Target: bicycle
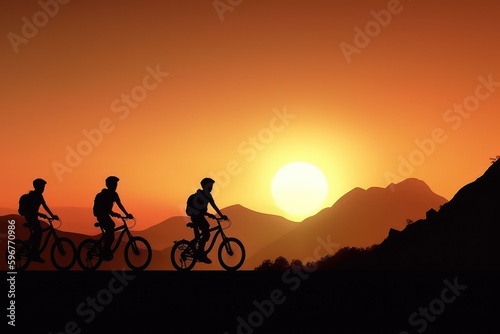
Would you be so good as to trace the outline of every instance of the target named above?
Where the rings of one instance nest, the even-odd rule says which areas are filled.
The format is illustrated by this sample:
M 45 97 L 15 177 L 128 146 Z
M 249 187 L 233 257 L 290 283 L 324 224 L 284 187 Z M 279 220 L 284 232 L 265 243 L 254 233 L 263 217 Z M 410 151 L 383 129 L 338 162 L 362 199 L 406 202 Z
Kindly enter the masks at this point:
M 41 255 L 47 247 L 52 235 L 54 239 L 54 241 L 51 247 L 50 254 L 51 261 L 55 268 L 61 271 L 66 271 L 72 268 L 76 261 L 76 248 L 73 242 L 69 238 L 63 237 L 59 237 L 56 232 L 62 225 L 62 220 L 57 220 L 60 222 L 59 226 L 54 227 L 53 222 L 55 219 L 47 217 L 41 217 L 49 223 L 48 227 L 42 228 L 42 234 L 48 232 L 42 243 L 42 247 L 38 250 Z M 32 260 L 31 250 L 32 246 L 32 226 L 26 222 L 22 226 L 29 228 L 31 235 L 29 239 L 25 241 L 20 239 L 14 239 L 15 246 L 15 266 L 17 271 L 24 271 L 28 267 Z M 9 255 L 9 251 L 7 251 L 7 258 Z
M 241 241 L 233 237 L 227 237 L 224 232 L 225 229 L 229 228 L 233 223 L 228 219 L 229 225 L 226 227 L 222 227 L 221 222 L 224 219 L 216 217 L 217 226 L 210 228 L 209 232 L 217 231 L 211 240 L 210 246 L 205 251 L 205 255 L 211 252 L 219 235 L 223 238 L 218 249 L 218 258 L 219 262 L 224 269 L 228 271 L 236 271 L 242 266 L 246 255 L 245 249 Z M 200 233 L 199 229 L 190 221 L 186 226 L 193 229 L 194 233 L 194 238 L 190 241 L 185 239 L 174 241 L 174 245 L 171 251 L 171 261 L 175 269 L 179 271 L 188 271 L 192 269 L 198 260 L 196 256 Z
M 122 238 L 126 235 L 129 239 L 125 246 L 124 253 L 125 261 L 130 268 L 135 271 L 140 271 L 145 269 L 150 264 L 152 257 L 152 249 L 147 240 L 142 237 L 134 236 L 133 237 L 129 229 L 134 227 L 136 223 L 135 217 L 131 219 L 135 222 L 132 226 L 128 226 L 127 221 L 129 218 L 122 216 L 116 218 L 119 218 L 123 221 L 123 225 L 114 228 L 113 232 L 122 231 L 111 250 L 112 254 L 114 254 L 120 246 Z M 91 270 L 95 270 L 100 266 L 103 260 L 104 230 L 98 221 L 93 225 L 100 228 L 102 233 L 101 237 L 97 240 L 91 238 L 83 240 L 78 249 L 78 255 L 77 260 L 82 269 L 90 271 Z

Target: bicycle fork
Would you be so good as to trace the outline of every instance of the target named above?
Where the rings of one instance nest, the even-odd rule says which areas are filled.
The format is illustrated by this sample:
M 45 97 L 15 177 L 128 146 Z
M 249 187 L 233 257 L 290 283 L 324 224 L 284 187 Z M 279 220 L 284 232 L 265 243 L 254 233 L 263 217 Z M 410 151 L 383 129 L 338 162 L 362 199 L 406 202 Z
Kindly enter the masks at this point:
M 139 249 L 135 240 L 134 240 L 132 235 L 128 229 L 127 227 L 126 232 L 128 237 L 131 244 L 132 249 L 134 254 L 137 255 L 141 254 L 140 253 Z
M 224 246 L 226 249 L 227 253 L 231 256 L 233 255 L 233 252 L 229 242 L 224 242 Z
M 62 244 L 59 239 L 57 235 L 54 232 L 54 242 L 56 243 L 58 251 L 59 251 L 59 253 L 63 255 L 63 256 L 67 254 L 66 253 L 63 246 L 62 245 Z

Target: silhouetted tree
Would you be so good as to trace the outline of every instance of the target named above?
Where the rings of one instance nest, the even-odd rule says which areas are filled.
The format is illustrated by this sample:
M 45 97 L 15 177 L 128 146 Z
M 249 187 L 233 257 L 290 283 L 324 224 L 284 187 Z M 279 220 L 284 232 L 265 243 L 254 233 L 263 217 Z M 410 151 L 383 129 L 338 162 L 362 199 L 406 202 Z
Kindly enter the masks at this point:
M 263 264 L 261 264 L 254 269 L 256 270 L 271 270 L 272 268 L 273 263 L 272 260 L 268 259 L 265 260 L 261 263 Z
M 309 271 L 312 271 L 312 269 L 316 269 L 318 266 L 318 262 L 316 262 L 310 261 L 312 262 L 307 262 L 304 267 L 305 268 L 309 269 Z M 321 259 L 325 259 L 329 257 L 329 255 L 326 256 Z
M 275 260 L 272 267 L 273 270 L 286 270 L 290 268 L 290 264 L 288 260 L 285 257 L 281 256 L 280 256 L 275 259 Z
M 290 268 L 293 270 L 301 270 L 303 268 L 303 264 L 301 260 L 297 259 L 293 259 L 290 264 Z
M 278 270 L 283 271 L 291 268 L 289 261 L 284 257 L 282 256 L 278 256 L 274 261 L 274 262 L 269 259 L 264 260 L 261 265 L 260 265 L 254 269 L 263 271 L 268 270 Z M 295 261 L 299 261 L 295 263 L 298 264 L 302 265 L 301 261 L 297 260 L 293 260 Z
M 319 269 L 355 269 L 361 265 L 361 264 L 366 262 L 366 257 L 375 247 L 375 245 L 366 248 L 350 247 L 349 246 L 341 248 L 338 252 L 331 256 L 330 257 L 319 260 L 317 264 Z

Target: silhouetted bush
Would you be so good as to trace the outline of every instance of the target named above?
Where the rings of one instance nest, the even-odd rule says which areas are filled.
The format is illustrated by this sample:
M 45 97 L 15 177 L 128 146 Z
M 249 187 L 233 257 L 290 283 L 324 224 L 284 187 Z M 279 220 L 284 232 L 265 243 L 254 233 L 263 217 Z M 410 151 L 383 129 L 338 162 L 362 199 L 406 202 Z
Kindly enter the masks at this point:
M 288 260 L 284 257 L 283 256 L 279 256 L 273 261 L 269 259 L 264 260 L 261 265 L 260 265 L 254 269 L 257 270 L 263 271 L 267 270 L 278 270 L 283 271 L 291 268 L 292 266 Z M 298 265 L 300 262 L 300 266 L 302 266 L 302 262 L 299 260 L 293 260 L 292 263 Z
M 349 269 L 354 269 L 366 262 L 366 258 L 373 250 L 377 245 L 364 248 L 352 247 L 347 247 L 341 248 L 336 254 L 326 256 L 315 262 L 309 262 L 304 265 L 300 259 L 294 259 L 290 262 L 283 256 L 278 257 L 273 261 L 269 259 L 264 260 L 261 265 L 258 266 L 254 269 L 259 271 L 274 270 L 284 271 L 289 269 L 294 270 L 299 270 L 305 268 L 333 269 L 340 268 L 345 269 L 348 265 Z

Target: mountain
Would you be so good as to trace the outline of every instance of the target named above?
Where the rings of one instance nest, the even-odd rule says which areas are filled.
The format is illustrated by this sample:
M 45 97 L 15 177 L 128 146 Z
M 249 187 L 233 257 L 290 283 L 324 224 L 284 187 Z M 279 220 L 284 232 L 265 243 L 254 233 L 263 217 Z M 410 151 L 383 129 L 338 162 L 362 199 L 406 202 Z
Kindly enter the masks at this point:
M 297 224 L 279 216 L 257 212 L 240 205 L 233 205 L 220 210 L 231 219 L 231 226 L 225 230 L 225 234 L 231 237 L 235 237 L 242 241 L 245 247 L 247 258 L 242 269 L 252 269 L 259 263 L 248 261 L 253 254 L 273 243 L 282 236 L 289 233 L 299 226 Z M 134 235 L 142 236 L 148 240 L 153 248 L 163 252 L 168 247 L 170 250 L 174 241 L 181 239 L 187 239 L 189 240 L 193 238 L 193 231 L 185 226 L 189 221 L 189 217 L 177 216 L 168 219 L 160 223 L 142 231 L 135 231 Z M 220 269 L 220 265 L 216 264 L 209 266 L 203 264 L 203 268 Z M 216 259 L 216 254 L 217 248 L 215 248 L 210 255 L 213 261 Z M 215 226 L 215 220 L 208 219 L 212 226 Z M 228 222 L 222 222 L 223 226 L 228 226 Z M 215 246 L 218 247 L 220 239 Z M 195 268 L 202 267 L 197 265 Z
M 24 217 L 13 215 L 0 216 L 0 227 L 2 232 L 0 235 L 0 254 L 6 254 L 8 241 L 8 234 L 2 231 L 8 232 L 9 221 L 15 220 L 15 239 L 27 240 L 29 237 L 29 230 L 21 225 L 25 222 Z M 125 236 L 122 240 L 120 247 L 117 251 L 113 260 L 108 262 L 103 262 L 98 270 L 107 270 L 127 268 L 123 254 L 125 243 L 129 240 Z M 152 260 L 147 270 L 157 270 L 172 269 L 170 262 L 170 248 L 167 255 L 163 251 L 153 250 Z M 50 251 L 53 240 L 52 237 L 42 255 L 46 262 L 43 264 L 31 262 L 27 270 L 55 270 L 50 260 Z M 90 237 L 87 235 L 63 231 L 58 229 L 57 233 L 58 237 L 65 237 L 70 239 L 74 244 L 77 249 L 81 242 Z M 0 261 L 0 270 L 7 270 L 6 261 Z M 77 262 L 71 270 L 81 270 Z M 42 246 L 47 234 L 45 232 L 42 237 Z M 42 223 L 42 227 L 49 226 L 45 223 Z M 133 230 L 133 236 L 138 234 Z M 98 239 L 94 236 L 89 238 Z
M 283 235 L 289 233 L 299 225 L 279 216 L 260 213 L 246 208 L 240 205 L 234 205 L 221 210 L 231 219 L 231 226 L 225 230 L 226 235 L 240 239 L 245 246 L 247 257 L 242 269 L 252 269 L 258 264 L 248 260 L 254 253 L 272 243 Z M 158 224 L 144 230 L 132 230 L 133 236 L 142 236 L 149 242 L 153 250 L 153 258 L 148 270 L 166 270 L 173 269 L 170 260 L 170 253 L 173 243 L 177 240 L 184 238 L 190 240 L 193 236 L 192 230 L 184 225 L 190 221 L 188 217 L 177 216 L 168 219 Z M 8 215 L 0 217 L 1 231 L 7 231 L 8 220 L 14 219 L 18 224 L 16 228 L 16 238 L 27 240 L 29 235 L 28 229 L 21 226 L 25 219 L 18 215 Z M 58 236 L 64 236 L 69 238 L 74 242 L 76 247 L 85 239 L 90 237 L 88 235 L 64 231 L 65 224 L 72 224 L 65 218 L 62 229 L 58 231 Z M 214 262 L 212 265 L 198 264 L 194 269 L 217 270 L 222 269 L 217 260 L 217 250 L 221 239 L 219 239 L 210 255 Z M 112 262 L 104 262 L 99 269 L 112 269 L 126 266 L 120 249 Z M 29 270 L 43 269 L 52 270 L 52 264 L 48 261 L 44 264 L 30 263 Z M 84 213 L 84 209 L 78 208 L 69 208 L 67 210 L 56 211 L 66 218 L 72 212 L 73 214 Z M 2 241 L 0 251 L 5 255 L 6 248 L 4 240 L 8 235 L 0 235 Z M 101 233 L 93 225 L 89 224 L 94 234 Z M 43 256 L 47 261 L 49 258 L 49 249 L 46 249 Z M 123 238 L 122 245 L 126 242 L 128 238 Z M 228 222 L 222 222 L 223 226 L 228 226 Z M 215 221 L 209 219 L 213 227 Z M 78 264 L 72 269 L 79 269 Z M 97 239 L 97 234 L 91 237 Z M 5 270 L 5 261 L 3 266 Z
M 21 226 L 25 223 L 25 219 L 19 215 L 11 214 L 0 217 L 0 225 L 1 231 L 7 232 L 8 230 L 9 221 L 15 221 L 15 239 L 27 240 L 29 237 L 29 232 L 28 228 Z M 31 263 L 28 268 L 30 270 L 55 270 L 50 260 L 50 251 L 53 241 L 52 237 L 41 257 L 47 261 L 43 264 L 37 263 Z M 57 230 L 57 235 L 60 237 L 67 237 L 74 243 L 76 248 L 84 239 L 88 238 L 88 236 L 76 233 L 66 232 Z M 1 256 L 5 256 L 8 243 L 7 234 L 0 234 L 0 252 Z M 6 270 L 6 260 L 1 260 L 0 270 Z M 43 245 L 46 235 L 46 231 L 42 237 L 41 247 Z M 47 227 L 48 223 L 42 223 L 42 227 Z M 79 268 L 77 263 L 72 269 Z M 57 227 L 58 222 L 54 222 L 54 226 Z
M 99 229 L 95 228 L 93 224 L 95 223 L 96 219 L 93 215 L 91 208 L 77 207 L 51 207 L 51 211 L 59 216 L 63 222 L 61 230 L 69 232 L 78 233 L 89 235 L 96 235 L 100 233 Z M 5 216 L 15 214 L 17 214 L 17 209 L 0 208 L 0 216 Z M 42 208 L 41 210 L 43 213 L 44 211 Z
M 0 216 L 1 216 L 17 213 L 17 209 L 12 209 L 1 207 L 0 208 Z
M 288 259 L 303 259 L 316 256 L 314 253 L 318 245 L 331 244 L 316 254 L 323 256 L 328 253 L 332 254 L 342 247 L 346 246 L 357 247 L 367 247 L 383 241 L 389 229 L 402 229 L 406 224 L 407 219 L 416 220 L 425 216 L 426 211 L 432 208 L 437 209 L 448 200 L 434 193 L 423 181 L 412 178 L 396 184 L 392 184 L 385 188 L 375 187 L 367 189 L 356 188 L 346 194 L 330 207 L 322 210 L 316 215 L 305 220 L 295 229 L 255 255 L 260 262 L 265 259 L 274 259 L 279 256 L 283 256 Z
M 498 237 L 500 233 L 500 226 L 498 222 L 500 214 L 500 162 L 498 161 L 489 167 L 485 173 L 475 181 L 468 184 L 459 190 L 452 199 L 438 210 L 430 210 L 426 213 L 426 217 L 406 226 L 403 230 L 391 229 L 383 242 L 368 249 L 344 248 L 336 254 L 319 262 L 319 267 L 325 269 L 437 269 L 441 270 L 500 269 L 500 249 L 498 245 Z
M 409 225 L 401 231 L 395 230 L 390 230 L 388 236 L 381 244 L 350 262 L 349 266 L 356 268 L 428 269 L 500 269 L 500 249 L 498 242 L 500 231 L 499 219 L 500 215 L 500 160 L 489 167 L 481 177 L 460 189 L 451 200 L 436 211 L 428 211 L 426 218 Z M 333 267 L 343 267 L 338 265 Z
M 88 235 L 96 235 L 100 234 L 100 230 L 93 225 L 96 221 L 91 208 L 77 207 L 56 207 L 52 210 L 54 214 L 57 214 L 63 220 L 64 224 L 62 228 L 66 231 L 71 232 L 75 232 Z

